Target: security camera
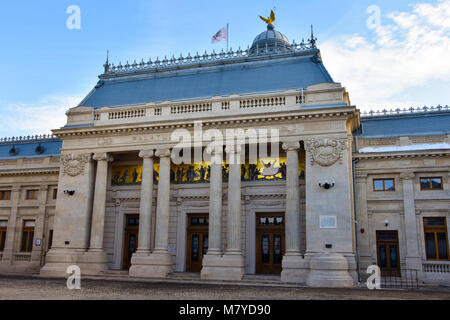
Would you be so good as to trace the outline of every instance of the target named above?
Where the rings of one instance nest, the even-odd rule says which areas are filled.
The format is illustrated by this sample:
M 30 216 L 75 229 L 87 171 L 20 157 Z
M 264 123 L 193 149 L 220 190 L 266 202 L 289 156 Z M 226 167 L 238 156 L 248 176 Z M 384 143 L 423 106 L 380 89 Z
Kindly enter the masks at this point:
M 74 195 L 75 191 L 76 190 L 70 190 L 66 189 L 65 191 L 64 189 L 64 194 L 67 194 L 71 196 Z
M 324 182 L 319 182 L 319 187 L 324 188 L 326 190 L 328 190 L 335 186 L 335 184 L 336 183 L 332 182 L 331 183 L 326 181 Z

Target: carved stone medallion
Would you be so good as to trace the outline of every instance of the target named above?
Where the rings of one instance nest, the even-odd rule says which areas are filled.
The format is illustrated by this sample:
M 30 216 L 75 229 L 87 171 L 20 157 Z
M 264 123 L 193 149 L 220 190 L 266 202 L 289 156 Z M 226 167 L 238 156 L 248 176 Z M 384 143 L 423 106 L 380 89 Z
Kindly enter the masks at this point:
M 63 174 L 66 175 L 66 174 L 73 177 L 84 174 L 85 168 L 86 163 L 90 160 L 91 156 L 90 154 L 65 154 L 61 156 L 61 162 L 63 170 Z
M 305 142 L 305 147 L 306 151 L 311 153 L 311 165 L 314 165 L 316 163 L 323 167 L 327 167 L 331 166 L 337 162 L 342 163 L 342 152 L 346 149 L 347 145 L 347 139 L 321 139 L 319 140 L 311 140 Z

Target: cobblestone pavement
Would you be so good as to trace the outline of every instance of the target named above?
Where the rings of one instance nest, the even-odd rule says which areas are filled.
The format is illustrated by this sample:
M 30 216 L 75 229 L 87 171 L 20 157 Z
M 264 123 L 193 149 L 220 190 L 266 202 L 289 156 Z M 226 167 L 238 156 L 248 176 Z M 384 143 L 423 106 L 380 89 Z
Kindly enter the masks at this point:
M 423 288 L 419 290 L 412 291 L 392 290 L 372 291 L 364 289 L 332 289 L 298 288 L 266 287 L 226 285 L 166 283 L 146 282 L 128 282 L 105 280 L 95 280 L 81 279 L 81 290 L 67 290 L 65 279 L 45 279 L 34 277 L 0 276 L 0 300 L 69 300 L 73 299 L 78 300 L 176 300 L 287 300 L 333 299 L 346 300 L 412 299 L 450 300 L 450 288 L 446 287 L 432 288 Z

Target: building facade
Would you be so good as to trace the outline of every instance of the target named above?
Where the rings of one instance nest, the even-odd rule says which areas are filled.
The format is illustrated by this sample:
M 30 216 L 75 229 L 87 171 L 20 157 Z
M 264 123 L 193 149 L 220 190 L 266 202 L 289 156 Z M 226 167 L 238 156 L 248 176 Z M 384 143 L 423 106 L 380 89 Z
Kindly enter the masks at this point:
M 333 81 L 324 66 L 314 36 L 306 43 L 289 43 L 286 37 L 269 25 L 266 31 L 257 36 L 250 49 L 151 61 L 115 66 L 107 62 L 96 86 L 78 106 L 67 111 L 67 125 L 53 131 L 54 136 L 3 139 L 0 143 L 0 272 L 40 272 L 42 276 L 65 277 L 68 265 L 79 265 L 83 274 L 99 275 L 108 270 L 127 270 L 130 277 L 166 278 L 178 273 L 199 273 L 202 279 L 239 281 L 252 274 L 279 274 L 281 282 L 298 283 L 321 287 L 353 287 L 370 264 L 380 265 L 383 274 L 401 275 L 403 270 L 415 270 L 422 282 L 450 283 L 450 266 L 448 240 L 450 211 L 450 111 L 447 106 L 429 110 L 400 110 L 362 115 L 351 103 L 345 88 Z

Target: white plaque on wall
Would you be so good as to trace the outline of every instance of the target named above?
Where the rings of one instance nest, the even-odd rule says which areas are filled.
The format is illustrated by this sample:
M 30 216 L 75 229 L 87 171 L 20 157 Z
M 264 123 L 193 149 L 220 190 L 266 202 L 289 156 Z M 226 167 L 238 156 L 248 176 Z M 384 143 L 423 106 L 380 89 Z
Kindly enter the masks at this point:
M 320 228 L 323 229 L 336 229 L 337 227 L 337 218 L 334 214 L 334 216 L 320 216 Z

